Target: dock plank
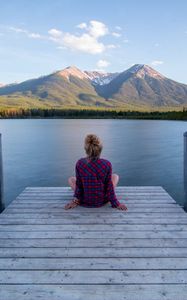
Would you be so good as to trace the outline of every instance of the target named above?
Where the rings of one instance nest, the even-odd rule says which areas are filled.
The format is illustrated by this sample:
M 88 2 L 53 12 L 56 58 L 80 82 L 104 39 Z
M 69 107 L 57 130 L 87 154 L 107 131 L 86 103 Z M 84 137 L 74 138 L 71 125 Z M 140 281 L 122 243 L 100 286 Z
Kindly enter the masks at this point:
M 114 209 L 108 204 L 100 208 L 93 208 L 77 207 L 73 210 L 65 211 L 63 206 L 74 196 L 70 187 L 28 187 L 0 214 L 0 299 L 7 300 L 29 300 L 33 299 L 52 300 L 60 299 L 75 300 L 81 299 L 96 300 L 152 300 L 184 300 L 187 292 L 187 216 L 182 207 L 160 186 L 134 186 L 130 187 L 116 187 L 116 194 L 128 207 L 128 211 L 124 212 Z
M 89 284 L 103 285 L 104 284 L 111 284 L 115 285 L 122 284 L 124 285 L 133 284 L 187 284 L 187 270 L 88 270 L 69 270 L 64 271 L 62 270 L 23 270 L 0 270 L 0 283 L 15 284 L 61 284 L 65 285 L 70 284 L 75 284 L 75 285 L 84 283 L 84 285 Z
M 45 285 L 47 284 L 39 285 L 15 285 L 7 284 L 5 285 L 1 285 L 0 294 L 0 298 L 4 300 L 8 300 L 12 299 L 17 300 L 31 300 L 35 299 L 56 300 L 79 300 L 83 299 L 92 300 L 114 300 L 118 299 L 129 300 L 176 300 L 184 300 L 186 296 L 187 292 L 187 284 L 155 284 L 153 285 L 149 284 L 145 285 L 140 284 L 126 285 L 121 284 L 117 285 L 110 284 L 104 285 L 71 285 L 55 284 Z
M 156 258 L 138 258 L 134 257 L 132 258 L 92 258 L 92 260 L 89 258 L 0 258 L 0 269 L 3 270 L 161 270 L 179 270 L 187 270 L 187 258 L 162 258 L 164 257 Z

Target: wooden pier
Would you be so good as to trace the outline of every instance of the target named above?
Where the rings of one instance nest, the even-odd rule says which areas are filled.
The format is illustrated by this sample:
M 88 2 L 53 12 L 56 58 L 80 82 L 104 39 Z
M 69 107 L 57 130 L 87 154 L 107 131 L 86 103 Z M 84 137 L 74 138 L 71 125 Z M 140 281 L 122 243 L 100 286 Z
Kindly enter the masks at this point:
M 65 211 L 64 206 L 72 197 L 73 193 L 69 187 L 28 187 L 0 214 L 0 300 L 34 300 L 38 299 L 47 300 L 143 300 L 187 300 L 187 215 L 183 210 L 162 187 L 143 186 L 145 187 L 117 187 L 116 192 L 128 206 L 128 212 L 112 209 L 109 205 L 99 208 L 91 208 L 77 207 L 73 210 Z

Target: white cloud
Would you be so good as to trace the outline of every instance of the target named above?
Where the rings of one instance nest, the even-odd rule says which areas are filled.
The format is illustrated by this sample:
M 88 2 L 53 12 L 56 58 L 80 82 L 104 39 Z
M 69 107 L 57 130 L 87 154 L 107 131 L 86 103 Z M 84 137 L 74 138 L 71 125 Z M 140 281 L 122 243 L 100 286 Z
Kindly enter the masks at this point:
M 62 32 L 56 29 L 51 29 L 47 32 L 51 35 L 52 38 L 57 39 L 62 36 Z
M 83 23 L 78 24 L 76 27 L 82 29 L 86 29 L 87 28 L 87 24 L 83 22 Z
M 76 27 L 81 29 L 85 29 L 88 33 L 90 35 L 96 38 L 98 38 L 105 35 L 109 33 L 109 31 L 107 27 L 104 23 L 97 21 L 93 20 L 89 22 L 89 24 L 84 23 L 84 22 L 77 25 Z
M 30 33 L 29 32 L 28 37 L 36 39 L 41 39 L 42 37 L 40 34 L 36 33 Z
M 107 26 L 103 23 L 95 20 L 91 20 L 90 22 L 86 23 L 85 22 L 81 23 L 76 26 L 78 28 L 82 30 L 76 33 L 65 32 L 56 28 L 51 28 L 46 35 L 42 35 L 36 32 L 31 32 L 27 29 L 16 27 L 9 27 L 8 29 L 15 32 L 17 34 L 23 34 L 29 38 L 36 39 L 46 39 L 51 41 L 55 43 L 58 49 L 68 49 L 74 51 L 78 51 L 91 54 L 100 54 L 104 52 L 108 49 L 114 49 L 120 46 L 113 44 L 108 44 L 101 39 L 107 35 L 113 36 L 118 38 L 122 35 L 118 32 L 110 32 Z M 114 28 L 119 31 L 121 29 L 118 25 Z
M 122 36 L 120 35 L 122 34 L 115 32 L 112 33 L 113 36 L 118 38 Z
M 155 60 L 151 62 L 151 65 L 155 66 L 160 65 L 162 65 L 164 62 L 160 60 Z
M 110 64 L 111 63 L 105 60 L 102 60 L 102 59 L 97 62 L 97 67 L 100 68 L 105 68 L 109 66 Z
M 67 33 L 65 33 L 62 40 L 62 44 L 71 49 L 72 50 L 76 50 L 92 54 L 96 54 L 104 52 L 106 48 L 104 44 L 97 41 L 98 40 L 88 34 L 83 34 L 82 36 L 78 37 L 74 35 Z
M 96 38 L 98 38 L 105 35 L 109 33 L 109 31 L 107 27 L 104 23 L 96 21 L 93 20 L 92 22 L 91 20 L 88 28 L 88 31 L 90 35 Z
M 129 43 L 129 40 L 128 39 L 124 39 L 123 42 L 125 43 Z
M 110 46 L 114 47 L 114 45 L 106 45 L 98 40 L 109 33 L 109 31 L 107 27 L 104 23 L 97 21 L 92 20 L 88 23 L 90 24 L 82 23 L 76 26 L 81 29 L 85 29 L 85 32 L 79 35 L 72 34 L 68 32 L 66 32 L 60 31 L 56 29 L 52 29 L 48 31 L 49 35 L 49 39 L 55 42 L 61 47 L 65 47 L 70 49 L 71 50 L 75 50 L 91 54 L 97 54 L 102 53 Z

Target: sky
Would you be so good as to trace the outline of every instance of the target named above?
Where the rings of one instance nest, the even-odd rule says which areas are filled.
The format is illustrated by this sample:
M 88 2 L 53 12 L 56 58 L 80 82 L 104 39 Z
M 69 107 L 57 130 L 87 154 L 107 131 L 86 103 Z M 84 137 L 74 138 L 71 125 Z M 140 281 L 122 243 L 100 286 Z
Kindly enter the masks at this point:
M 12 0 L 6 1 L 0 0 L 0 83 L 6 83 L 18 82 L 48 74 L 67 67 L 73 65 L 83 70 L 99 70 L 105 72 L 113 72 L 126 70 L 134 64 L 147 64 L 169 78 L 187 84 L 187 0 L 159 0 L 86 0 Z

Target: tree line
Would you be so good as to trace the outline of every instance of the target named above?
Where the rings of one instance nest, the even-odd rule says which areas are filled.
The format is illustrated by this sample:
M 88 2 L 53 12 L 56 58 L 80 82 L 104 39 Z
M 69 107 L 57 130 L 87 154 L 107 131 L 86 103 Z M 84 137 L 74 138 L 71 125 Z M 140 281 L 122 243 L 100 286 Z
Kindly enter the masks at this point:
M 155 111 L 147 112 L 126 110 L 114 109 L 80 109 L 74 108 L 60 109 L 52 108 L 48 109 L 38 108 L 24 109 L 22 108 L 18 109 L 14 109 L 0 109 L 0 118 L 3 119 L 32 118 L 105 118 L 128 119 L 148 119 L 183 120 L 187 120 L 187 111 L 184 107 L 181 111 Z

